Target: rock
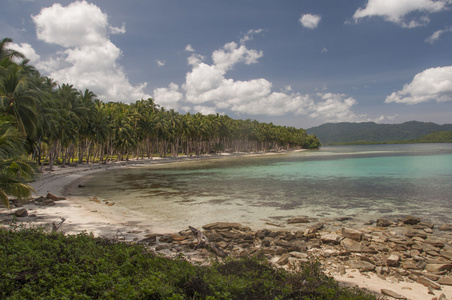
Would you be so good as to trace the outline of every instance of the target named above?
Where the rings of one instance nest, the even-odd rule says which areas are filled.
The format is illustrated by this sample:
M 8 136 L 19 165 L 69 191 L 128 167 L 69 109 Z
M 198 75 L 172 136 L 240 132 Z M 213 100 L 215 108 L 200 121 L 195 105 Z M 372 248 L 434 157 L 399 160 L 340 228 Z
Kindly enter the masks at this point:
M 46 197 L 46 199 L 51 199 L 49 200 L 55 201 L 66 200 L 66 198 L 64 197 L 58 197 L 52 194 L 53 193 L 48 193 Z
M 294 251 L 306 251 L 307 247 L 304 241 L 299 241 L 299 240 L 291 242 L 288 242 L 280 240 L 275 240 L 274 243 L 275 245 L 280 246 L 288 250 L 289 252 Z
M 306 237 L 307 235 L 315 233 L 324 227 L 324 223 L 318 223 L 314 225 L 307 229 L 306 229 L 305 233 Z
M 343 237 L 338 235 L 334 233 L 329 233 L 322 235 L 321 238 L 320 238 L 323 243 L 328 244 L 335 244 L 333 245 L 339 244 Z
M 415 225 L 421 222 L 421 219 L 417 217 L 411 216 L 407 216 L 400 221 L 404 224 L 412 225 Z
M 354 229 L 348 228 L 342 228 L 342 234 L 345 238 L 349 238 L 356 241 L 361 241 L 363 237 L 363 233 L 360 231 Z
M 417 265 L 414 262 L 410 261 L 406 261 L 402 263 L 402 267 L 405 269 L 409 270 L 410 269 L 418 269 Z
M 407 299 L 407 297 L 401 295 L 393 291 L 386 289 L 381 289 L 381 293 L 384 295 L 397 299 Z
M 336 221 L 344 222 L 345 221 L 352 220 L 352 217 L 340 217 L 336 219 L 338 220 Z
M 392 225 L 394 223 L 386 219 L 377 219 L 376 226 L 381 227 L 388 227 Z
M 448 250 L 450 251 L 446 250 L 441 250 L 439 254 L 444 257 L 450 260 L 452 260 L 452 251 Z
M 439 230 L 444 231 L 452 231 L 452 224 L 444 224 L 440 226 L 439 229 Z
M 168 243 L 172 243 L 174 239 L 173 238 L 171 235 L 164 235 L 159 238 L 159 242 Z
M 445 264 L 428 264 L 425 266 L 425 270 L 429 272 L 439 272 L 447 270 L 451 270 L 452 268 L 452 263 L 449 263 Z
M 360 271 L 372 271 L 375 269 L 375 265 L 366 261 L 364 261 L 352 259 L 353 260 L 349 260 L 344 264 L 350 268 L 354 269 L 358 269 Z
M 439 296 L 438 300 L 447 300 L 447 298 L 443 293 Z
M 446 276 L 442 277 L 440 277 L 437 282 L 442 285 L 447 285 L 452 286 L 452 277 Z
M 430 287 L 434 289 L 439 290 L 441 289 L 441 286 L 437 283 L 423 276 L 419 276 L 417 280 L 417 282 L 427 287 Z
M 426 228 L 432 229 L 434 226 L 434 224 L 429 222 L 425 222 L 423 221 L 419 223 L 412 228 L 417 229 L 428 229 Z
M 158 245 L 155 247 L 155 251 L 166 250 L 164 249 L 169 249 L 172 247 L 168 244 L 160 244 L 162 245 Z
M 308 218 L 308 217 L 303 216 L 301 217 L 292 217 L 288 219 L 287 223 L 291 224 L 302 223 L 308 223 L 310 222 Z
M 27 217 L 28 215 L 28 211 L 24 208 L 20 208 L 18 209 L 14 212 L 14 215 L 17 217 Z
M 400 258 L 401 257 L 395 254 L 393 254 L 389 256 L 386 260 L 387 267 L 388 266 L 393 267 L 397 267 L 399 264 Z
M 341 245 L 343 246 L 346 251 L 353 252 L 358 252 L 373 253 L 377 253 L 377 251 L 375 250 L 362 245 L 360 243 L 348 238 L 346 238 L 341 241 Z
M 290 257 L 291 257 L 293 256 L 289 253 L 284 253 L 277 262 L 278 265 L 286 265 L 288 262 Z
M 428 237 L 427 233 L 415 230 L 409 230 L 405 235 L 412 238 L 415 237 L 419 237 L 423 239 L 426 239 Z
M 435 247 L 440 248 L 444 248 L 445 246 L 444 242 L 443 240 L 439 238 L 429 236 L 425 241 L 424 239 L 424 243 L 427 243 L 433 245 Z
M 239 223 L 221 222 L 217 222 L 213 223 L 207 224 L 201 227 L 206 230 L 219 229 L 226 229 L 230 230 L 233 229 L 237 229 L 243 231 L 249 231 L 250 229 L 249 227 L 241 226 L 243 225 Z

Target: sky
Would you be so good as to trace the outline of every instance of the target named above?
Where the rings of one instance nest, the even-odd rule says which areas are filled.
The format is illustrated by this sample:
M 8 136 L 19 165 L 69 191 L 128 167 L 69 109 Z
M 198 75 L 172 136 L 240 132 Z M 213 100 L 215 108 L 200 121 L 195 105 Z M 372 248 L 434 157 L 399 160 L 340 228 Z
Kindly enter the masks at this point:
M 42 75 L 51 77 L 60 84 L 67 83 L 80 90 L 91 89 L 103 102 L 116 101 L 132 103 L 137 100 L 151 98 L 162 107 L 183 113 L 224 114 L 236 119 L 251 119 L 280 125 L 308 128 L 331 122 L 357 122 L 400 123 L 413 120 L 443 124 L 452 122 L 452 0 L 213 0 L 106 0 L 90 1 L 0 0 L 0 38 L 13 38 L 11 47 L 25 54 Z

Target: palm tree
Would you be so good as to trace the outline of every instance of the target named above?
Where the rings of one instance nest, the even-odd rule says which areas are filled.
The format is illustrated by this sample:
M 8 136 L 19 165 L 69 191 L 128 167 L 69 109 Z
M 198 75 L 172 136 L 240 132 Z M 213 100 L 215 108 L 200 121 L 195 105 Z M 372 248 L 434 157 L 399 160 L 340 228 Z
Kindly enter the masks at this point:
M 23 146 L 24 140 L 21 134 L 7 121 L 7 117 L 4 115 L 0 115 L 0 199 L 3 204 L 4 205 L 9 208 L 9 204 L 8 195 L 9 195 L 19 198 L 25 198 L 30 196 L 33 190 L 27 183 L 34 177 L 34 168 L 33 164 L 22 156 L 24 152 Z

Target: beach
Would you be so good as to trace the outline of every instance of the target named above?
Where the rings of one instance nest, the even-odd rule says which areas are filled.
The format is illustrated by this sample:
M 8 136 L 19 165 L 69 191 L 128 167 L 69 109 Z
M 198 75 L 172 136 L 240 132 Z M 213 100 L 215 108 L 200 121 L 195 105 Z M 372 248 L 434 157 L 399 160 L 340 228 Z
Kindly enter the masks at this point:
M 144 216 L 126 209 L 118 205 L 92 197 L 71 196 L 71 190 L 84 187 L 77 184 L 83 177 L 97 173 L 102 177 L 102 172 L 107 172 L 114 169 L 137 167 L 170 163 L 175 163 L 188 160 L 224 158 L 233 155 L 224 154 L 199 157 L 174 157 L 134 160 L 104 164 L 80 165 L 76 167 L 54 167 L 54 171 L 45 170 L 32 185 L 35 190 L 34 197 L 45 196 L 49 193 L 59 197 L 63 196 L 65 200 L 54 201 L 54 205 L 38 205 L 30 203 L 23 206 L 28 212 L 28 216 L 23 218 L 17 218 L 17 224 L 23 224 L 27 226 L 46 226 L 50 229 L 52 223 L 58 223 L 62 218 L 66 219 L 59 230 L 67 234 L 77 234 L 84 231 L 99 236 L 133 242 L 140 241 L 152 235 L 166 235 L 177 234 L 177 231 L 187 230 L 191 224 L 186 224 L 186 228 L 180 228 L 176 231 L 168 225 L 155 223 L 151 216 Z M 449 300 L 452 296 L 452 286 L 441 285 L 441 290 L 433 290 L 433 294 L 429 294 L 429 289 L 420 283 L 407 280 L 397 280 L 391 277 L 386 279 L 373 273 L 361 272 L 356 269 L 348 268 L 343 272 L 338 272 L 336 267 L 332 268 L 326 272 L 338 281 L 379 293 L 384 289 L 390 290 L 409 299 L 438 299 L 443 293 Z M 268 223 L 268 229 L 273 230 L 290 231 L 290 227 L 281 229 L 274 224 Z M 175 254 L 174 250 L 170 251 L 165 247 L 162 253 L 170 256 Z M 1 214 L 3 220 L 12 212 L 2 209 Z M 324 266 L 328 267 L 328 259 L 326 257 Z M 236 157 L 245 154 L 235 154 Z M 12 211 L 18 209 L 13 207 Z M 272 259 L 276 262 L 276 258 Z

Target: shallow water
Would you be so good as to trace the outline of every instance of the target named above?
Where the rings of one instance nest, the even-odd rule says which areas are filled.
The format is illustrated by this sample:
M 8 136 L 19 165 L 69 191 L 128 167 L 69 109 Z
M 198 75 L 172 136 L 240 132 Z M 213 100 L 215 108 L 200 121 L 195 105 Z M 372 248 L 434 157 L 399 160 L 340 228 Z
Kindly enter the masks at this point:
M 255 227 L 261 227 L 265 222 L 284 223 L 289 216 L 306 216 L 324 219 L 348 216 L 361 221 L 383 217 L 394 218 L 410 214 L 438 223 L 452 223 L 452 144 L 416 144 L 408 145 L 348 146 L 324 147 L 318 151 L 308 151 L 279 155 L 248 157 L 228 157 L 217 159 L 114 170 L 83 178 L 86 188 L 78 190 L 83 194 L 109 200 L 134 211 L 147 215 L 152 222 L 167 224 L 174 228 L 184 228 L 189 225 L 196 226 L 218 221 L 240 222 Z

